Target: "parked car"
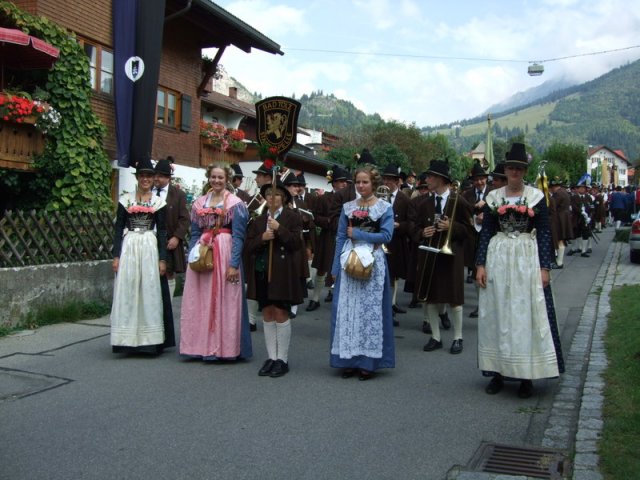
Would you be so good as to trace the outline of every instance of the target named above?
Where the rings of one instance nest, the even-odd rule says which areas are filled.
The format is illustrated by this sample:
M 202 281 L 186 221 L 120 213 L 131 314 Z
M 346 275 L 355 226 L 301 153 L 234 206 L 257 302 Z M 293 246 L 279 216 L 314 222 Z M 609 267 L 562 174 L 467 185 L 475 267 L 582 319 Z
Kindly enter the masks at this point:
M 631 231 L 629 237 L 630 255 L 630 259 L 632 263 L 640 263 L 640 215 L 635 218 L 632 224 Z

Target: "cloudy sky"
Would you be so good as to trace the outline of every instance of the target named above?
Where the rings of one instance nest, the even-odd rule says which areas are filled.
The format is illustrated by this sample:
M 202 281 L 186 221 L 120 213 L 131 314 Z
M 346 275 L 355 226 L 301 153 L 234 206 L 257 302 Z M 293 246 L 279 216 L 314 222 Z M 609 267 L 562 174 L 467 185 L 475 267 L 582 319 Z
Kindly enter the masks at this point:
M 213 0 L 218 4 L 279 44 L 286 55 L 278 56 L 254 50 L 250 55 L 231 46 L 220 60 L 228 73 L 240 81 L 251 91 L 260 92 L 263 96 L 301 94 L 320 90 L 351 102 L 366 113 L 378 113 L 384 118 L 426 126 L 474 117 L 501 100 L 551 79 L 565 76 L 581 82 L 595 78 L 618 66 L 640 58 L 640 47 L 614 52 L 544 62 L 545 73 L 538 77 L 527 76 L 529 62 L 640 46 L 640 0 L 422 0 Z

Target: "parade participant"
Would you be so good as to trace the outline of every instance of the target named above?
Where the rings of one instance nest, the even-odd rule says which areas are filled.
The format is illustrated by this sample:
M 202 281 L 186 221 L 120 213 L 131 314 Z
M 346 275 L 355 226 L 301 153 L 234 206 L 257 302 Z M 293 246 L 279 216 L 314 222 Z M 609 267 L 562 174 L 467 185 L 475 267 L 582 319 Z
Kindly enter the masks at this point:
M 390 204 L 376 197 L 375 192 L 381 181 L 379 171 L 372 165 L 358 166 L 355 173 L 355 182 L 359 197 L 344 204 L 339 222 L 332 272 L 336 279 L 331 325 L 330 363 L 332 367 L 342 369 L 342 378 L 348 378 L 358 373 L 360 380 L 370 380 L 378 369 L 395 367 L 395 361 L 391 291 L 385 255 L 381 246 L 390 242 L 393 234 L 393 212 Z M 345 269 L 349 256 L 357 254 L 364 267 L 373 266 L 369 279 L 354 278 Z
M 291 195 L 279 180 L 274 188 L 271 184 L 266 184 L 261 187 L 261 194 L 267 201 L 267 205 L 262 214 L 250 223 L 245 244 L 245 251 L 249 261 L 247 267 L 247 297 L 257 301 L 263 315 L 263 325 L 268 358 L 258 372 L 260 376 L 280 377 L 289 372 L 288 354 L 291 335 L 291 321 L 289 317 L 292 306 L 301 304 L 303 300 L 303 286 L 300 280 L 302 276 L 301 265 L 301 257 L 303 253 L 302 224 L 300 217 L 294 210 L 286 207 L 291 202 Z
M 196 245 L 209 246 L 212 250 L 214 268 L 208 271 L 195 271 L 189 267 L 186 276 L 182 304 L 180 350 L 180 355 L 205 360 L 230 360 L 251 358 L 252 352 L 247 308 L 244 292 L 244 275 L 242 265 L 242 250 L 249 216 L 244 202 L 225 188 L 234 172 L 224 163 L 214 163 L 207 167 L 210 191 L 194 201 L 191 213 L 191 230 L 190 253 Z
M 477 281 L 480 287 L 480 315 L 478 323 L 478 364 L 484 375 L 493 377 L 486 389 L 487 394 L 495 394 L 502 390 L 505 378 L 520 380 L 518 397 L 527 398 L 533 394 L 532 380 L 557 377 L 564 368 L 550 282 L 550 270 L 553 254 L 546 201 L 543 192 L 536 188 L 523 184 L 529 160 L 523 143 L 514 143 L 507 157 L 505 170 L 508 180 L 507 186 L 491 191 L 487 197 L 477 261 Z
M 472 208 L 460 194 L 452 192 L 449 187 L 452 181 L 449 171 L 449 165 L 446 161 L 435 160 L 430 163 L 426 179 L 432 193 L 431 197 L 419 204 L 417 213 L 414 234 L 414 240 L 426 246 L 441 249 L 448 240 L 452 255 L 443 253 L 435 253 L 419 249 L 418 266 L 416 285 L 418 302 L 423 302 L 425 319 L 430 325 L 433 335 L 423 349 L 427 352 L 442 348 L 442 344 L 438 319 L 444 304 L 448 304 L 452 318 L 454 337 L 450 350 L 451 354 L 459 354 L 463 350 L 462 327 L 463 323 L 462 316 L 464 300 L 464 242 L 473 235 Z
M 176 285 L 175 274 L 185 272 L 185 257 L 184 242 L 189 232 L 190 223 L 186 195 L 182 190 L 171 184 L 171 180 L 173 173 L 172 165 L 173 157 L 158 161 L 155 167 L 154 184 L 154 193 L 162 198 L 166 203 L 167 255 L 167 262 L 166 275 L 168 282 L 171 299 L 174 294 Z
M 134 193 L 124 193 L 119 200 L 115 225 L 112 269 L 116 273 L 111 314 L 111 344 L 113 353 L 131 353 L 160 354 L 166 348 L 175 346 L 173 316 L 168 283 L 166 277 L 167 237 L 165 220 L 166 216 L 166 202 L 152 192 L 155 171 L 150 159 L 144 158 L 137 163 L 136 172 L 137 185 Z
M 554 213 L 550 216 L 552 233 L 554 232 L 557 239 L 557 243 L 555 263 L 551 264 L 553 269 L 563 269 L 564 257 L 567 243 L 574 238 L 571 219 L 571 198 L 559 178 L 550 179 L 549 186 Z
M 462 196 L 473 207 L 473 222 L 475 234 L 465 242 L 465 265 L 468 270 L 467 283 L 475 283 L 475 261 L 479 237 L 479 233 L 482 229 L 483 211 L 486 196 L 491 189 L 487 183 L 489 174 L 484 169 L 477 159 L 473 166 L 469 178 L 473 187 L 463 192 Z M 478 307 L 468 315 L 473 318 L 478 318 Z
M 292 197 L 287 207 L 292 209 L 299 215 L 302 223 L 303 255 L 300 256 L 301 265 L 300 269 L 302 273 L 300 280 L 303 292 L 303 298 L 307 298 L 308 294 L 307 289 L 307 280 L 310 276 L 310 270 L 308 260 L 312 254 L 312 246 L 310 237 L 312 229 L 315 237 L 315 228 L 312 217 L 307 213 L 303 212 L 305 205 L 302 199 L 301 192 L 305 183 L 304 177 L 300 174 L 296 174 L 293 170 L 289 170 L 283 174 L 283 184 Z M 290 311 L 290 318 L 296 318 L 298 305 L 293 305 Z
M 496 165 L 495 169 L 491 172 L 491 176 L 492 180 L 491 185 L 492 189 L 500 188 L 506 185 L 507 181 L 506 176 L 504 172 L 504 162 L 501 162 Z
M 335 229 L 337 230 L 337 228 L 343 205 L 349 201 L 355 200 L 358 196 L 354 183 L 349 183 L 347 187 L 339 191 L 333 196 L 330 214 L 331 221 Z M 356 166 L 367 165 L 375 165 L 375 160 L 367 148 L 363 148 L 362 153 L 353 155 L 356 162 Z
M 247 205 L 251 200 L 251 195 L 240 187 L 243 181 L 244 176 L 240 164 L 232 164 L 230 165 L 234 172 L 231 181 L 231 183 L 235 191 L 234 194 L 239 198 Z
M 606 201 L 605 197 L 600 188 L 596 185 L 592 185 L 591 189 L 589 193 L 593 199 L 593 204 L 594 208 L 593 215 L 594 232 L 600 233 L 604 227 L 606 214 Z
M 293 202 L 302 214 L 303 224 L 303 235 L 305 243 L 307 266 L 306 270 L 308 273 L 306 285 L 307 288 L 313 288 L 313 283 L 311 277 L 313 272 L 312 267 L 312 261 L 315 250 L 315 245 L 317 237 L 314 219 L 314 213 L 318 196 L 306 192 L 306 180 L 304 176 L 304 172 L 301 171 L 296 177 L 298 182 L 298 190 Z
M 320 233 L 316 241 L 316 247 L 313 258 L 312 266 L 316 271 L 313 281 L 314 286 L 311 299 L 305 311 L 313 311 L 319 308 L 320 304 L 319 301 L 320 295 L 324 287 L 327 273 L 330 273 L 335 251 L 336 231 L 333 227 L 330 217 L 330 209 L 334 194 L 348 186 L 349 174 L 345 169 L 335 165 L 327 173 L 328 182 L 332 185 L 333 192 L 326 192 L 317 199 L 314 212 L 314 222 L 316 226 L 320 228 Z
M 610 200 L 609 205 L 612 212 L 615 223 L 615 229 L 619 230 L 621 226 L 625 221 L 626 210 L 625 195 L 622 191 L 622 187 L 618 185 L 610 196 Z
M 398 280 L 407 278 L 407 263 L 409 255 L 409 236 L 413 229 L 411 206 L 409 198 L 399 190 L 400 182 L 400 169 L 397 165 L 390 164 L 384 170 L 382 174 L 382 179 L 383 183 L 389 190 L 389 201 L 393 207 L 394 219 L 394 228 L 392 240 L 386 246 L 388 254 L 387 260 L 389 271 L 390 279 L 393 291 L 392 302 L 392 308 L 394 313 L 404 314 L 407 311 L 397 306 L 397 299 Z M 397 320 L 394 325 L 398 324 Z
M 589 257 L 591 250 L 591 217 L 593 208 L 592 204 L 593 200 L 591 196 L 587 193 L 587 187 L 586 183 L 581 183 L 576 185 L 576 193 L 571 198 L 571 208 L 574 219 L 573 223 L 576 227 L 574 231 L 576 238 L 580 235 L 581 241 L 581 250 L 574 249 L 566 254 L 569 255 L 580 252 L 582 257 Z

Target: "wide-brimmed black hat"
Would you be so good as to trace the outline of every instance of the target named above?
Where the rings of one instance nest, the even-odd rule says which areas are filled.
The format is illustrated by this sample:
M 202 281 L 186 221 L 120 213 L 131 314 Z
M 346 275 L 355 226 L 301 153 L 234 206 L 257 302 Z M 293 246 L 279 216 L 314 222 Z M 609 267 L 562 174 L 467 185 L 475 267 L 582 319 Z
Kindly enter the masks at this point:
M 304 172 L 301 172 L 300 174 L 296 176 L 299 185 L 306 186 L 306 180 L 304 176 Z
M 301 185 L 303 185 L 298 175 L 296 175 L 295 171 L 291 170 L 287 172 L 286 171 L 283 175 L 284 178 L 283 183 L 284 186 Z
M 257 174 L 259 173 L 267 175 L 271 175 L 272 173 L 272 168 L 267 168 L 267 167 L 264 162 L 257 168 L 259 169 L 252 171 L 252 173 Z
M 422 172 L 417 178 L 416 184 L 416 188 L 419 189 L 425 187 L 429 188 L 426 182 L 427 172 Z
M 284 193 L 285 197 L 284 204 L 290 203 L 292 199 L 291 194 L 282 182 L 277 178 L 276 184 L 276 188 Z M 272 183 L 266 183 L 260 188 L 260 192 L 263 198 L 266 198 L 266 191 L 272 187 Z
M 142 158 L 137 162 L 136 166 L 136 170 L 135 174 L 137 174 L 145 172 L 154 174 L 156 173 L 153 165 L 150 158 Z
M 495 177 L 502 178 L 506 178 L 505 172 L 504 168 L 505 166 L 504 162 L 501 162 L 496 165 L 495 169 L 491 172 L 491 176 L 495 178 Z
M 239 164 L 230 164 L 231 167 L 234 172 L 233 178 L 244 178 L 244 176 L 241 168 Z
M 400 167 L 394 164 L 391 164 L 387 165 L 382 173 L 382 176 L 400 178 L 401 171 Z
M 350 177 L 349 172 L 345 169 L 339 166 L 334 164 L 331 169 L 327 171 L 326 177 L 328 181 L 328 183 L 332 183 L 340 180 L 349 181 Z
M 511 148 L 511 150 L 507 153 L 505 162 L 505 166 L 510 166 L 523 167 L 527 168 L 529 165 L 529 158 L 526 152 L 525 145 L 521 143 L 514 143 Z
M 469 176 L 469 179 L 473 179 L 475 177 L 488 177 L 489 173 L 485 171 L 478 160 L 477 159 L 474 163 Z
M 444 178 L 448 183 L 452 182 L 450 175 L 450 170 L 448 162 L 441 160 L 432 160 L 427 171 L 426 170 L 427 175 L 436 175 Z
M 367 148 L 363 148 L 362 152 L 358 156 L 356 153 L 356 159 L 357 157 L 356 163 L 359 164 L 368 164 L 375 165 L 375 161 L 373 157 Z
M 156 174 L 164 175 L 167 176 L 171 176 L 173 175 L 173 171 L 171 167 L 171 163 L 169 160 L 165 159 L 160 159 L 156 164 L 155 169 L 154 169 Z

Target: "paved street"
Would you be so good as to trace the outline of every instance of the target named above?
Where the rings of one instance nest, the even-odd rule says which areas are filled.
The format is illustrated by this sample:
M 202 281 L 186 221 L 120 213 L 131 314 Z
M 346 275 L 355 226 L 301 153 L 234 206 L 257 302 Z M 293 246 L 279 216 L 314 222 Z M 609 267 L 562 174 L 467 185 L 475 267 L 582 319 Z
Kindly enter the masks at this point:
M 443 331 L 444 350 L 426 353 L 421 350 L 428 337 L 421 332 L 422 314 L 420 308 L 398 316 L 401 325 L 395 329 L 397 367 L 370 381 L 344 380 L 328 366 L 329 303 L 309 315 L 302 306 L 293 326 L 289 374 L 281 378 L 258 377 L 257 372 L 266 356 L 261 327 L 253 335 L 254 358 L 240 363 L 210 364 L 180 359 L 173 349 L 156 359 L 114 355 L 110 352 L 108 318 L 49 327 L 0 340 L 0 479 L 100 479 L 104 478 L 207 479 L 442 479 L 454 465 L 465 465 L 483 441 L 517 445 L 540 446 L 558 380 L 535 382 L 536 396 L 524 401 L 516 396 L 517 384 L 508 384 L 500 395 L 490 396 L 484 393 L 486 382 L 476 367 L 477 321 L 467 316 L 477 306 L 474 286 L 466 285 L 464 352 L 456 356 L 448 353 L 453 331 Z M 553 271 L 554 292 L 564 348 L 567 352 L 588 295 L 613 237 L 613 229 L 606 229 L 590 258 L 566 257 L 565 269 Z M 406 307 L 410 296 L 401 294 L 399 303 Z M 174 304 L 178 332 L 179 297 Z

